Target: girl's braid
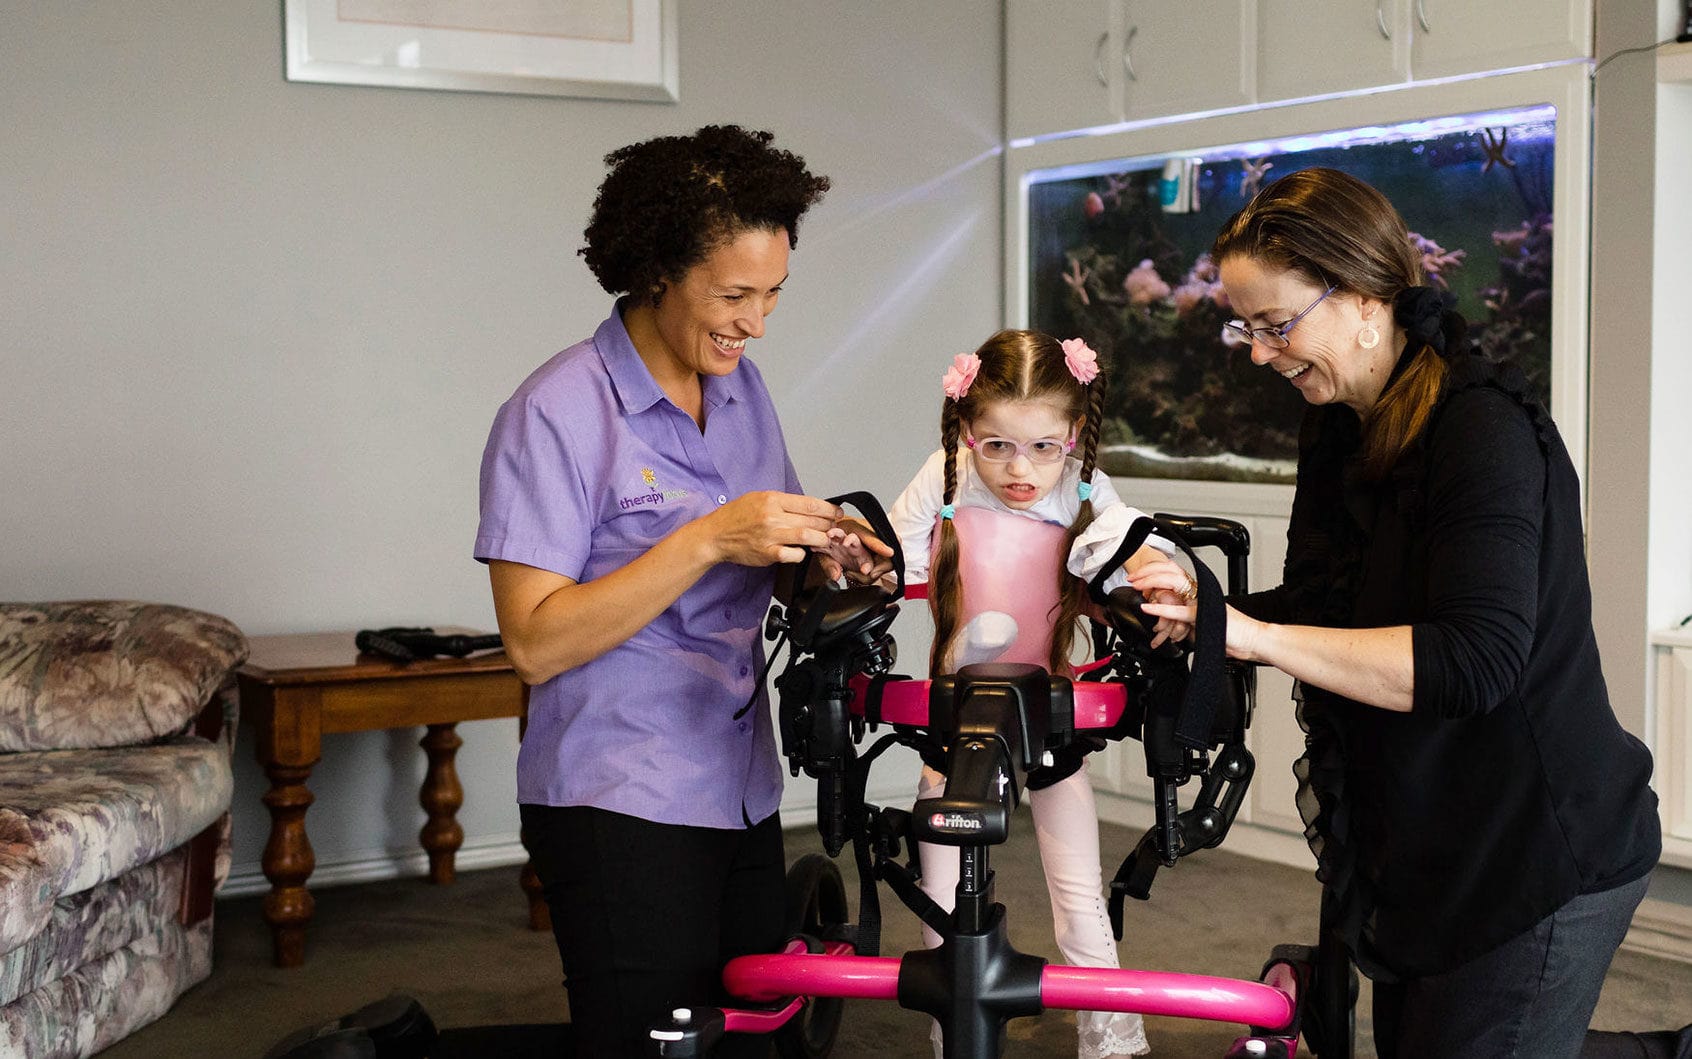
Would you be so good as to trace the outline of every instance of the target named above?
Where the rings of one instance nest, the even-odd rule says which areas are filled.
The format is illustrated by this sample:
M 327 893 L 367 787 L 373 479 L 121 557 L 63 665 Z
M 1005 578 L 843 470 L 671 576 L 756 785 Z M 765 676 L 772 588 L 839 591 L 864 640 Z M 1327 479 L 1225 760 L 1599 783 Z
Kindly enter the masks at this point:
M 956 632 L 962 605 L 962 583 L 957 536 L 951 518 L 941 518 L 938 546 L 929 578 L 929 603 L 934 623 L 934 635 L 930 658 L 930 672 L 935 675 L 945 672 L 948 649 Z M 958 489 L 958 444 L 962 430 L 963 418 L 958 409 L 959 401 L 947 400 L 943 405 L 941 429 L 944 457 L 944 482 L 943 505 L 954 505 Z
M 1086 604 L 1085 584 L 1068 571 L 1066 563 L 1059 568 L 1059 612 L 1053 627 L 1052 648 L 1049 668 L 1054 674 L 1067 672 L 1077 624 Z M 1087 386 L 1085 420 L 1077 441 L 1081 465 L 1078 483 L 1091 483 L 1095 472 L 1106 391 L 1106 377 L 1102 371 Z M 1090 525 L 1096 516 L 1092 499 L 1081 499 L 1076 517 L 1065 537 L 1063 554 L 1067 556 L 1075 541 Z

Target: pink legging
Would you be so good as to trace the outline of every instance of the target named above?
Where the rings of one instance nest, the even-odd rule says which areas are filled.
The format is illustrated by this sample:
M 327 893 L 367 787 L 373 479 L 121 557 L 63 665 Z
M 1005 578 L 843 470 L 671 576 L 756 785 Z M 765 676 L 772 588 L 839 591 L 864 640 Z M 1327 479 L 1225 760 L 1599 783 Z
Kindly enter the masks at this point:
M 1052 909 L 1055 940 L 1065 960 L 1073 966 L 1116 968 L 1120 963 L 1103 896 L 1102 871 L 1095 800 L 1084 762 L 1081 770 L 1052 786 L 1027 793 Z M 1149 1052 L 1140 1014 L 1078 1011 L 1079 1059 L 1113 1059 Z M 923 891 L 948 912 L 953 909 L 960 870 L 958 848 L 919 842 Z M 937 796 L 945 790 L 945 776 L 924 766 L 919 783 L 919 799 Z M 940 938 L 925 926 L 924 939 L 929 948 L 938 946 Z M 934 1037 L 938 1054 L 939 1038 L 937 1025 Z

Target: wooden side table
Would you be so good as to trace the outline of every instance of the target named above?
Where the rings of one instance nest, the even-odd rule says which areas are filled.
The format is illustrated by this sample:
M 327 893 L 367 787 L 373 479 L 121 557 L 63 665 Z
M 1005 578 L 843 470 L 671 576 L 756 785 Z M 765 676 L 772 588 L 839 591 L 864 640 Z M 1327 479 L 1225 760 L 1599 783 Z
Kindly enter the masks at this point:
M 304 963 L 306 929 L 314 911 L 314 899 L 305 886 L 316 864 L 303 818 L 315 798 L 305 784 L 321 753 L 322 734 L 427 726 L 420 744 L 429 760 L 419 799 L 428 817 L 419 838 L 430 859 L 430 881 L 445 885 L 454 879 L 454 858 L 464 836 L 455 816 L 464 796 L 453 762 L 462 741 L 455 731 L 458 722 L 508 717 L 524 718 L 528 694 L 502 651 L 401 663 L 358 653 L 350 632 L 251 637 L 249 661 L 236 673 L 243 721 L 255 725 L 258 758 L 271 784 L 263 799 L 273 822 L 261 865 L 273 888 L 264 901 L 264 914 L 273 931 L 274 963 L 283 968 Z M 531 927 L 543 928 L 547 920 L 532 867 L 524 868 L 523 888 L 529 894 Z M 449 627 L 437 632 L 482 635 L 477 630 Z

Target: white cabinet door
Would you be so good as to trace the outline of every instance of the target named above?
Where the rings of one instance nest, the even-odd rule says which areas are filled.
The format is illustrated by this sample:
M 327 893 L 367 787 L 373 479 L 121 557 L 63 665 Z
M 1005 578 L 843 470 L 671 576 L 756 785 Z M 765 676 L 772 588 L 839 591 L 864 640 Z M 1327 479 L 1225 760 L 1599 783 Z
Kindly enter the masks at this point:
M 1411 72 L 1419 80 L 1524 66 L 1537 63 L 1592 55 L 1592 0 L 1511 0 L 1507 3 L 1466 0 L 1410 0 L 1413 41 Z
M 1258 0 L 1258 100 L 1263 101 L 1289 100 L 1399 83 L 1408 80 L 1410 51 L 1409 6 L 1415 0 Z
M 1114 123 L 1122 119 L 1120 106 L 1122 73 L 1118 29 L 1119 0 L 1005 0 L 1006 135 L 1011 140 Z
M 1255 0 L 1125 0 L 1120 56 L 1125 117 L 1130 120 L 1212 110 L 1252 103 L 1256 93 L 1257 29 Z

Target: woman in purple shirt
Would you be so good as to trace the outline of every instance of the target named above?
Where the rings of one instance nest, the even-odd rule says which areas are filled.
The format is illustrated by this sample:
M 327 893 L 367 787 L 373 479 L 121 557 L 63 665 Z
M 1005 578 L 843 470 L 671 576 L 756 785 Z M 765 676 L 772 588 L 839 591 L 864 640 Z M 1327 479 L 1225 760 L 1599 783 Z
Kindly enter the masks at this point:
M 801 493 L 769 394 L 746 350 L 776 306 L 801 217 L 829 186 L 794 154 L 771 147 L 769 133 L 713 126 L 612 151 L 581 252 L 616 306 L 592 337 L 552 357 L 498 411 L 483 458 L 476 558 L 488 562 L 499 627 L 517 672 L 533 689 L 517 773 L 522 823 L 550 908 L 581 1056 L 644 1055 L 645 1030 L 675 1006 L 721 1000 L 720 967 L 733 956 L 780 947 L 784 856 L 777 810 L 782 787 L 774 736 L 758 676 L 763 658 L 759 630 L 772 593 L 772 564 L 799 560 L 806 548 L 826 549 L 839 508 Z M 722 1054 L 763 1054 L 765 1038 L 731 1041 Z

